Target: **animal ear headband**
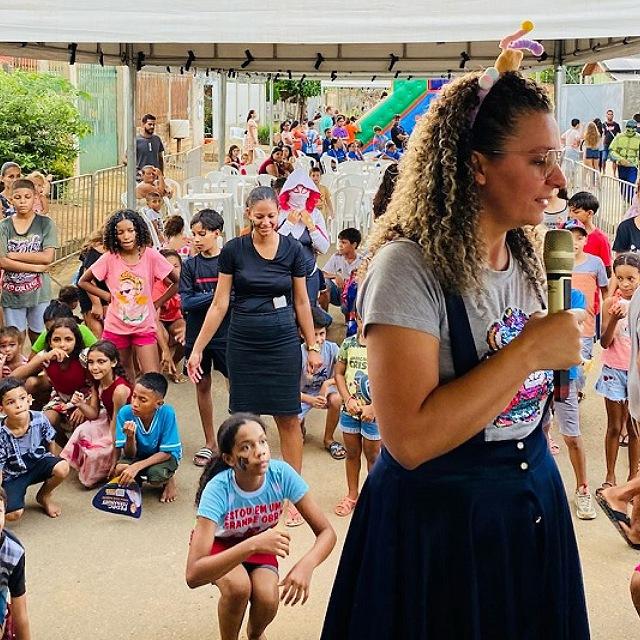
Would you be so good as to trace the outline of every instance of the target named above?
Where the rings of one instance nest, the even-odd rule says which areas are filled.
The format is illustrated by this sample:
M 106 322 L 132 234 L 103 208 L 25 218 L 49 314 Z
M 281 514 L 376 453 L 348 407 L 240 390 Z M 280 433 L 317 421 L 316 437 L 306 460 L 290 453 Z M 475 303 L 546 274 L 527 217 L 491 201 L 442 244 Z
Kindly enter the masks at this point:
M 479 102 L 470 115 L 470 124 L 473 126 L 479 110 L 486 96 L 502 73 L 518 70 L 524 55 L 523 51 L 528 51 L 535 56 L 540 57 L 544 51 L 543 45 L 539 41 L 523 38 L 534 29 L 534 24 L 530 21 L 524 21 L 518 31 L 502 39 L 499 44 L 501 52 L 493 66 L 486 69 L 478 81 L 479 87 L 478 94 Z

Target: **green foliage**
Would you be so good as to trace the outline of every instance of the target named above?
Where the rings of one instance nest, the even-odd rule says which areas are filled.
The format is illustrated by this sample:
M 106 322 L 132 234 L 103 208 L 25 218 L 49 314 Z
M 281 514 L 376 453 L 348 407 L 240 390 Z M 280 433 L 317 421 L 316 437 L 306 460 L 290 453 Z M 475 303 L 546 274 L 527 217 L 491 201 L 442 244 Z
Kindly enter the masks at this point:
M 321 83 L 318 81 L 304 81 L 303 83 L 293 80 L 280 80 L 274 83 L 274 102 L 279 100 L 297 102 L 303 99 L 317 96 L 321 94 Z
M 300 119 L 304 116 L 307 98 L 321 95 L 321 85 L 320 81 L 306 81 L 302 82 L 294 80 L 280 80 L 274 83 L 273 102 L 280 100 L 295 103 L 297 106 L 297 118 Z
M 270 140 L 269 141 L 269 136 L 270 132 L 269 125 L 260 125 L 258 128 L 258 138 L 259 144 L 264 145 L 268 145 Z
M 565 67 L 565 74 L 566 84 L 579 84 L 581 81 L 580 75 L 583 67 L 579 65 L 569 65 Z M 536 80 L 543 84 L 554 84 L 554 67 L 548 67 L 543 70 L 535 73 Z
M 73 174 L 74 164 L 79 152 L 78 140 L 90 133 L 90 127 L 81 117 L 76 103 L 79 99 L 89 99 L 88 94 L 78 91 L 64 78 L 55 74 L 18 71 L 9 73 L 0 70 L 0 164 L 6 161 L 16 161 L 26 173 L 36 169 L 59 177 L 67 177 Z

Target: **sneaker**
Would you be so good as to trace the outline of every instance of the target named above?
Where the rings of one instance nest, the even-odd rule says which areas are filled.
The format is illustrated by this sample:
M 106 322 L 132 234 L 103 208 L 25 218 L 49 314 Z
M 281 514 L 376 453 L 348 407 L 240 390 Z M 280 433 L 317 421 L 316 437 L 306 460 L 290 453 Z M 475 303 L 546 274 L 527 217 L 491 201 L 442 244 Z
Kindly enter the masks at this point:
M 577 489 L 575 496 L 576 514 L 579 519 L 586 520 L 595 519 L 597 514 L 595 507 L 594 507 L 591 493 L 587 489 L 587 493 L 582 493 Z

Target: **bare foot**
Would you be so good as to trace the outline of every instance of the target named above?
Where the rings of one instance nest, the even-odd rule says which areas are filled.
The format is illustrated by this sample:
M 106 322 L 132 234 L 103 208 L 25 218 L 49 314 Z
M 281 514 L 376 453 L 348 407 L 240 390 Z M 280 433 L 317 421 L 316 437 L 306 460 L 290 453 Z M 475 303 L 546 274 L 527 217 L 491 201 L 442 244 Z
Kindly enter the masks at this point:
M 51 494 L 43 491 L 42 487 L 38 492 L 36 496 L 36 500 L 42 507 L 47 515 L 52 518 L 57 518 L 61 514 L 62 510 L 60 506 L 53 502 Z
M 600 493 L 612 509 L 619 511 L 623 513 L 628 513 L 628 503 L 624 499 L 620 497 L 620 493 L 616 485 L 611 487 L 601 488 Z
M 634 544 L 640 544 L 640 533 L 634 529 L 628 526 L 624 522 L 620 522 L 620 526 L 627 536 L 630 541 Z
M 175 478 L 171 478 L 166 484 L 160 498 L 160 503 L 169 503 L 175 501 L 177 494 L 177 489 L 175 481 Z

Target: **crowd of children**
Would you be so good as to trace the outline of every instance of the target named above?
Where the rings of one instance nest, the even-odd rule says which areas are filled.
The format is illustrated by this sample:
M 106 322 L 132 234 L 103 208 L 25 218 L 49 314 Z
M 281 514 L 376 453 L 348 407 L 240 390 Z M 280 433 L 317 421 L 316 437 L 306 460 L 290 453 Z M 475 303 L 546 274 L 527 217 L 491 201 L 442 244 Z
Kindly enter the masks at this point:
M 166 186 L 157 172 L 144 167 L 140 193 L 147 205 L 141 212 L 119 210 L 87 242 L 81 252 L 77 285 L 66 286 L 53 300 L 48 272 L 57 244 L 56 224 L 46 215 L 46 187 L 37 176 L 21 179 L 18 166 L 8 162 L 1 170 L 5 188 L 0 197 L 6 216 L 0 223 L 0 263 L 4 326 L 0 327 L 0 469 L 0 512 L 8 522 L 23 515 L 27 487 L 41 484 L 35 499 L 50 518 L 62 513 L 52 494 L 73 468 L 84 486 L 94 487 L 115 476 L 124 484 L 135 481 L 159 488 L 161 503 L 172 503 L 177 497 L 175 475 L 183 454 L 177 415 L 165 401 L 168 383 L 161 370 L 175 383 L 185 382 L 181 363 L 189 359 L 217 290 L 223 217 L 211 208 L 195 213 L 187 233 L 182 217 L 169 217 L 163 225 L 161 209 Z M 236 638 L 249 600 L 249 637 L 258 639 L 277 611 L 277 558 L 288 554 L 289 534 L 274 527 L 290 503 L 311 526 L 317 542 L 284 578 L 284 600 L 294 604 L 307 598 L 312 570 L 329 554 L 336 538 L 327 520 L 308 494 L 308 487 L 297 471 L 284 462 L 271 461 L 262 420 L 252 414 L 237 414 L 225 421 L 217 432 L 211 391 L 214 370 L 228 380 L 227 355 L 228 314 L 202 352 L 195 392 L 204 441 L 191 460 L 204 470 L 197 499 L 198 515 L 189 554 L 186 582 L 192 587 L 214 582 L 221 591 L 219 618 L 222 638 Z M 576 480 L 575 502 L 578 519 L 596 518 L 580 427 L 579 402 L 588 392 L 585 373 L 594 357 L 594 343 L 600 341 L 602 368 L 594 390 L 604 398 L 607 417 L 605 447 L 606 473 L 597 499 L 607 508 L 605 490 L 617 487 L 615 468 L 620 446 L 627 446 L 629 458 L 628 482 L 636 479 L 640 457 L 638 430 L 628 408 L 632 328 L 628 324 L 629 305 L 640 282 L 640 258 L 626 246 L 613 259 L 607 236 L 595 225 L 598 203 L 593 195 L 582 191 L 569 199 L 560 216 L 553 212 L 553 226 L 568 229 L 573 235 L 575 263 L 572 279 L 572 306 L 586 310 L 582 341 L 583 365 L 571 371 L 569 398 L 555 403 L 555 421 L 567 447 Z M 361 232 L 350 227 L 339 232 L 337 250 L 319 270 L 314 259 L 319 250 L 308 241 L 307 277 L 318 275 L 319 286 L 308 286 L 319 366 L 309 367 L 309 348 L 302 339 L 298 421 L 304 435 L 309 411 L 322 410 L 326 415 L 322 444 L 334 460 L 345 460 L 346 492 L 333 511 L 339 516 L 350 516 L 358 500 L 362 454 L 369 470 L 379 455 L 381 442 L 368 377 L 366 340 L 354 307 L 357 272 L 364 259 Z M 11 556 L 15 576 L 0 586 L 0 611 L 10 592 L 14 627 L 24 629 L 24 549 L 9 532 L 0 532 L 0 554 Z M 332 210 L 330 196 L 319 187 L 320 169 L 313 168 L 304 194 L 315 193 L 313 220 L 303 224 L 325 240 L 321 218 Z M 329 304 L 340 308 L 349 327 L 341 346 L 327 339 Z M 143 217 L 151 221 L 166 249 L 152 249 L 149 229 Z M 31 347 L 26 356 L 23 346 L 28 335 Z M 551 452 L 559 450 L 549 433 Z M 343 444 L 334 437 L 339 427 Z M 254 516 L 239 520 L 239 512 Z

